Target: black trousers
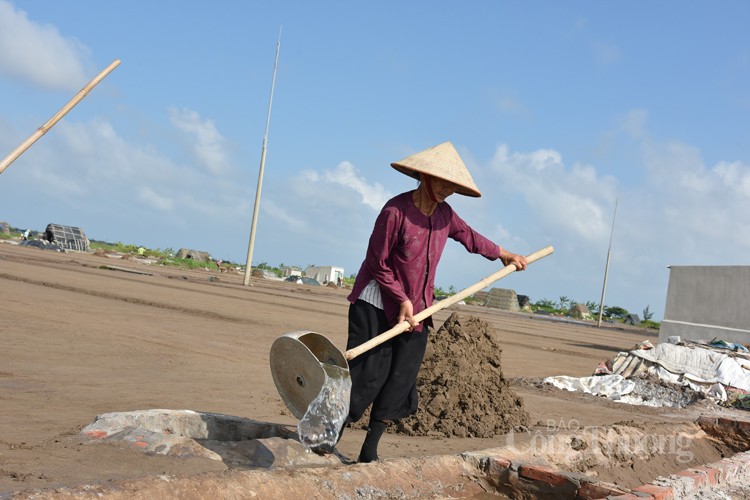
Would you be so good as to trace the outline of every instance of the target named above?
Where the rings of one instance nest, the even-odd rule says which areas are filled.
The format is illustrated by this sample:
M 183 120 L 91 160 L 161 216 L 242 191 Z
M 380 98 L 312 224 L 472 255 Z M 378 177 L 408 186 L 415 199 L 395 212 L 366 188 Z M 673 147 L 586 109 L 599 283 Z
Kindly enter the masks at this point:
M 349 362 L 352 385 L 349 417 L 349 421 L 358 421 L 368 407 L 372 405 L 370 416 L 375 420 L 396 420 L 410 415 L 417 411 L 418 403 L 418 395 L 416 385 L 416 379 L 424 356 L 427 340 L 427 327 L 421 332 L 405 332 L 358 356 Z M 347 350 L 354 348 L 390 329 L 388 322 L 383 311 L 368 303 L 360 300 L 350 305 Z

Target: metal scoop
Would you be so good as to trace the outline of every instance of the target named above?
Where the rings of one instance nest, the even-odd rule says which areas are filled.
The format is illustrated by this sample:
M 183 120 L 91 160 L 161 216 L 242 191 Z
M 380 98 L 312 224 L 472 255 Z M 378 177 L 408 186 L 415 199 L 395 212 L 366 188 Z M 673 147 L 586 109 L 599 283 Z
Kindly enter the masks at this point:
M 323 365 L 328 364 L 337 366 L 345 370 L 348 377 L 348 364 L 343 354 L 323 335 L 310 331 L 298 331 L 285 334 L 274 342 L 271 349 L 270 360 L 272 375 L 278 391 L 286 405 L 296 418 L 301 419 L 307 410 L 311 402 L 318 396 L 326 379 L 326 372 Z

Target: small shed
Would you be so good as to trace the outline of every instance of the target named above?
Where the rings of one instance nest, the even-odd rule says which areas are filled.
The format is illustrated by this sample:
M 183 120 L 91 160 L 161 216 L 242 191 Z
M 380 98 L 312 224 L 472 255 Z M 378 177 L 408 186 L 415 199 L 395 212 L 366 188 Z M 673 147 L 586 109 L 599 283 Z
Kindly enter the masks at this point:
M 569 311 L 569 315 L 574 318 L 585 319 L 583 320 L 588 320 L 592 319 L 591 314 L 586 305 L 576 303 Z
M 207 252 L 203 251 L 199 251 L 185 248 L 180 248 L 176 256 L 177 259 L 188 259 L 192 260 L 196 262 L 207 263 L 212 261 L 211 255 Z
M 520 310 L 519 303 L 515 290 L 509 289 L 492 288 L 487 296 L 485 304 L 486 307 L 501 309 L 502 310 L 518 312 Z
M 301 276 L 302 274 L 302 270 L 296 267 L 291 266 L 287 266 L 283 268 L 283 277 L 296 276 Z
M 84 252 L 88 252 L 90 247 L 90 242 L 83 230 L 77 227 L 68 226 L 57 224 L 48 224 L 42 238 L 57 245 L 65 250 Z
M 634 325 L 638 325 L 642 322 L 637 314 L 629 314 L 625 317 L 624 322 L 625 324 Z

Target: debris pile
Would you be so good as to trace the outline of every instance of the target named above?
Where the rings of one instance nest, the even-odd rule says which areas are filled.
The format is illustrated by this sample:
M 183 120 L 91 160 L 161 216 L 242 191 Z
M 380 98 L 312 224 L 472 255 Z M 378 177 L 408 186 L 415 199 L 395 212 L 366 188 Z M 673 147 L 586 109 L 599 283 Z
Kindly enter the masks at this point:
M 648 340 L 639 343 L 627 352 L 621 352 L 605 362 L 601 362 L 591 377 L 578 378 L 562 376 L 544 378 L 544 383 L 571 391 L 580 391 L 608 397 L 613 400 L 631 404 L 662 407 L 684 407 L 707 398 L 722 405 L 750 409 L 750 353 L 745 346 L 731 343 L 716 338 L 711 341 L 683 341 L 678 337 L 670 337 L 670 342 L 654 345 Z

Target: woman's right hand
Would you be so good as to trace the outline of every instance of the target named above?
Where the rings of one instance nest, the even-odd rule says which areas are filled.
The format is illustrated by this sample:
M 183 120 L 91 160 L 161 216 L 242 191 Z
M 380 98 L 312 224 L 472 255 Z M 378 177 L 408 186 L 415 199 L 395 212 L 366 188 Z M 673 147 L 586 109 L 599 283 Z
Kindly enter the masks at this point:
M 403 321 L 407 321 L 410 325 L 407 331 L 411 332 L 418 324 L 418 322 L 414 320 L 413 313 L 413 306 L 410 300 L 406 300 L 400 304 L 400 307 L 398 321 L 399 324 L 403 322 Z

